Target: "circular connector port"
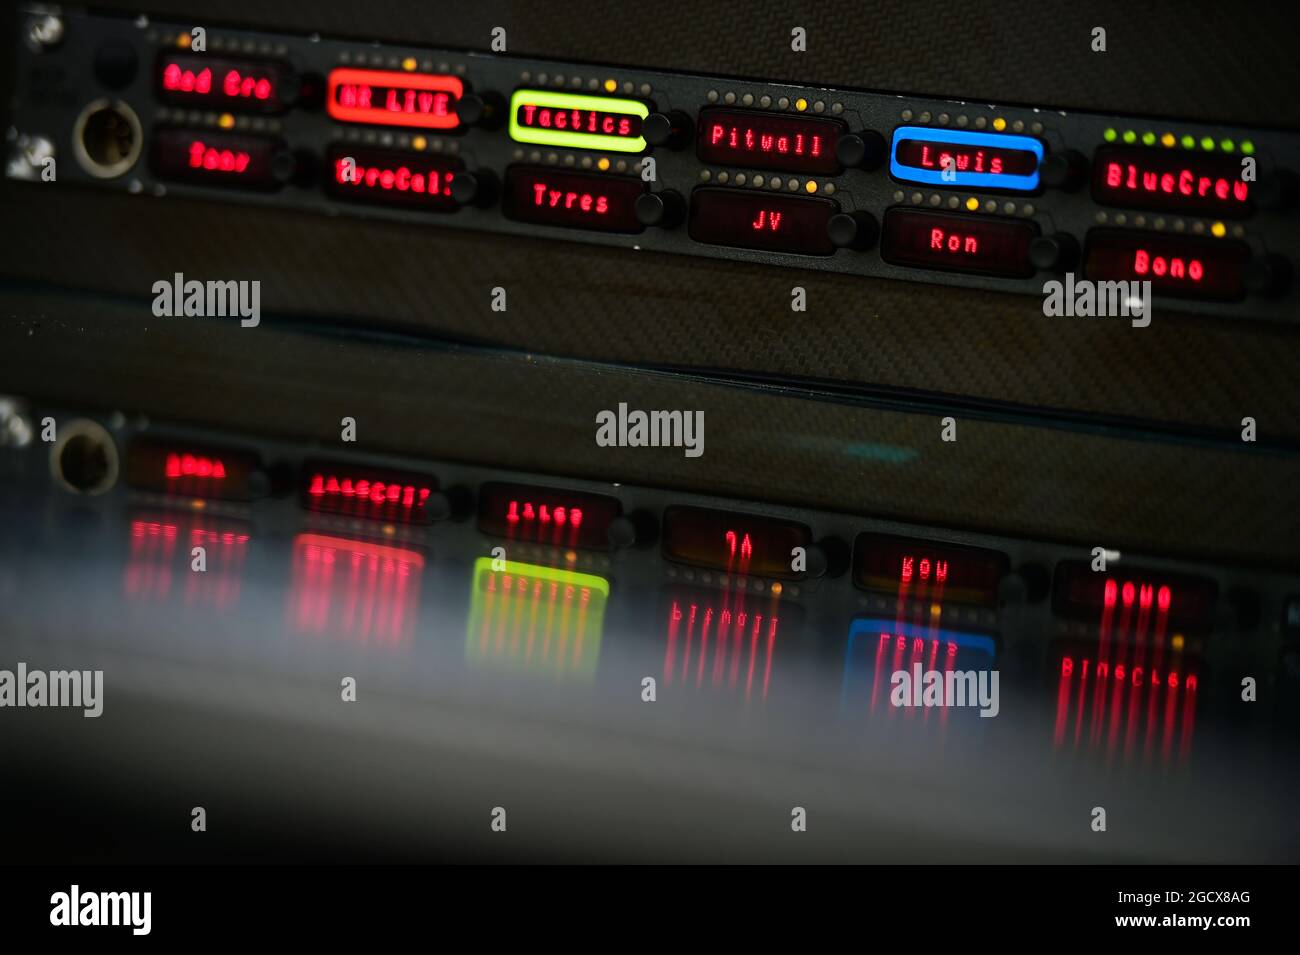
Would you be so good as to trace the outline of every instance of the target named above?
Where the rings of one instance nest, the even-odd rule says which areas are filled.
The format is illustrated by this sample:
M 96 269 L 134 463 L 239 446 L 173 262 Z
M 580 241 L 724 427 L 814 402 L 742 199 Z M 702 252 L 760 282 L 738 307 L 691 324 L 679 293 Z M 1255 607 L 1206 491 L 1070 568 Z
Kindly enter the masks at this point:
M 73 130 L 74 152 L 80 166 L 88 173 L 99 178 L 113 178 L 123 175 L 135 165 L 141 153 L 143 142 L 142 128 L 136 113 L 126 103 L 119 100 L 99 99 L 89 104 L 78 117 Z
M 78 494 L 97 495 L 107 492 L 116 484 L 119 473 L 118 452 L 113 438 L 100 424 L 87 419 L 76 419 L 59 428 L 59 435 L 51 450 L 51 468 L 53 476 L 66 488 Z

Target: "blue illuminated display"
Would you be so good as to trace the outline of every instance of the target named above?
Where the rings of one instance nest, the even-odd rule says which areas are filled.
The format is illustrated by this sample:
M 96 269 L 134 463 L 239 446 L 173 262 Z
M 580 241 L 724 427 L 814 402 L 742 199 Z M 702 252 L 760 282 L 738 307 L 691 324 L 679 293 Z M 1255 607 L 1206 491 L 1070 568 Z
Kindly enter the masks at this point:
M 1039 188 L 1039 169 L 1044 153 L 1042 144 L 1033 137 L 906 126 L 895 129 L 890 155 L 890 173 L 897 180 L 950 188 L 973 188 L 1033 192 Z M 945 166 L 952 171 L 945 179 Z
M 989 635 L 944 629 L 882 617 L 859 617 L 851 622 L 845 655 L 841 702 L 845 706 L 868 703 L 873 711 L 887 705 L 891 674 L 898 669 L 909 670 L 918 662 L 927 670 L 982 670 L 992 668 L 996 655 L 996 641 Z
M 855 619 L 851 622 L 849 634 L 849 654 L 852 655 L 854 643 L 860 638 L 870 637 L 879 642 L 884 635 L 892 639 L 924 640 L 927 644 L 936 641 L 945 648 L 949 643 L 956 647 L 958 658 L 968 658 L 975 655 L 982 655 L 988 658 L 981 665 L 991 665 L 996 652 L 994 639 L 988 635 L 936 628 L 926 625 L 901 622 L 891 618 L 876 618 L 865 617 Z M 963 659 L 962 662 L 980 665 L 976 660 Z M 870 645 L 874 651 L 877 644 Z

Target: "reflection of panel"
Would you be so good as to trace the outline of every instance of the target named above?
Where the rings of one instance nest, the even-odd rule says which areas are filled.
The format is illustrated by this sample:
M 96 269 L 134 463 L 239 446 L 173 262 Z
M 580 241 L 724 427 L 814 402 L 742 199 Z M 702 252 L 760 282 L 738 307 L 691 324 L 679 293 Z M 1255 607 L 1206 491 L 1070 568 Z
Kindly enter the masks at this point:
M 1178 639 L 1171 646 L 1138 644 L 1115 646 L 1110 654 L 1098 654 L 1095 644 L 1059 645 L 1053 651 L 1049 672 L 1057 690 L 1053 740 L 1054 748 L 1103 752 L 1109 761 L 1122 754 L 1124 762 L 1184 762 L 1190 754 L 1195 724 L 1195 708 L 1199 682 L 1197 661 L 1184 656 Z
M 466 633 L 466 655 L 470 661 L 549 674 L 555 677 L 593 678 L 599 655 L 609 585 L 605 579 L 587 574 L 510 561 L 500 570 L 493 570 L 493 558 L 477 559 L 473 576 L 470 613 Z
M 890 703 L 891 677 L 897 671 L 913 672 L 918 663 L 924 671 L 976 671 L 992 669 L 996 654 L 995 640 L 989 635 L 964 632 L 882 618 L 859 618 L 852 622 L 847 643 L 842 691 L 842 705 L 846 708 L 868 707 L 871 713 L 896 710 Z M 947 707 L 940 709 L 940 718 L 946 720 Z M 928 719 L 929 709 L 922 709 L 922 717 Z M 908 713 L 914 713 L 915 709 L 904 709 Z
M 238 602 L 249 536 L 242 524 L 214 523 L 201 518 L 176 515 L 158 519 L 140 518 L 131 520 L 129 551 L 124 569 L 123 591 L 131 599 L 159 603 L 169 600 L 177 573 L 183 578 L 183 599 L 185 604 L 226 608 Z M 202 547 L 205 571 L 192 570 L 194 547 Z
M 665 686 L 677 684 L 701 688 L 707 683 L 713 690 L 742 693 L 747 701 L 756 693 L 765 700 L 771 688 L 778 638 L 788 639 L 797 635 L 801 621 L 801 609 L 771 596 L 750 594 L 741 589 L 718 592 L 677 588 L 668 593 L 665 655 L 662 676 Z
M 292 626 L 302 633 L 337 633 L 360 642 L 405 643 L 412 638 L 418 613 L 420 579 L 425 562 L 419 552 L 366 542 L 303 532 L 295 538 L 289 607 Z

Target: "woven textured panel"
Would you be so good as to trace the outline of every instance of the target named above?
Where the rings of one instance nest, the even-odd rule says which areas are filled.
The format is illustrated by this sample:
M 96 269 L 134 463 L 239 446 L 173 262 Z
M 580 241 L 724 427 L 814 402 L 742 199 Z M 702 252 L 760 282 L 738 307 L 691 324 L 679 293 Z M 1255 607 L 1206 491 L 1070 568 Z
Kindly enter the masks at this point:
M 1115 320 L 1044 318 L 1037 299 L 671 256 L 272 212 L 248 207 L 92 193 L 10 183 L 0 186 L 0 201 L 24 227 L 0 235 L 0 275 L 113 292 L 138 300 L 137 317 L 148 320 L 151 284 L 178 271 L 190 277 L 259 279 L 264 311 L 407 329 L 586 359 L 779 374 L 1235 430 L 1244 415 L 1254 416 L 1264 435 L 1300 437 L 1300 384 L 1294 374 L 1300 328 L 1157 313 L 1151 327 L 1137 330 Z M 790 287 L 797 282 L 808 290 L 809 312 L 797 316 L 789 311 Z M 510 311 L 494 314 L 489 307 L 490 289 L 508 287 Z
M 340 417 L 356 416 L 365 448 L 732 496 L 1095 545 L 1098 541 L 1167 553 L 1255 562 L 1272 558 L 1294 564 L 1300 520 L 1300 459 L 1254 451 L 1217 450 L 975 420 L 961 421 L 958 441 L 943 443 L 937 417 L 852 406 L 571 362 L 338 341 L 264 326 L 246 331 L 235 323 L 191 319 L 142 321 L 131 310 L 78 307 L 50 299 L 24 303 L 0 327 L 0 390 L 230 429 L 336 442 Z M 602 449 L 594 444 L 596 413 L 623 403 L 642 409 L 704 409 L 707 451 L 696 460 L 677 449 Z

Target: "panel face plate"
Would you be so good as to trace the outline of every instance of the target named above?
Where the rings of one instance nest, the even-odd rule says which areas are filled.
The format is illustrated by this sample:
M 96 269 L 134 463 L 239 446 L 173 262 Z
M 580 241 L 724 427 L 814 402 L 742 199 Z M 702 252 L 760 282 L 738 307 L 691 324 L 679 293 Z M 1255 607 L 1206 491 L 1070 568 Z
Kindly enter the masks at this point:
M 607 178 L 613 191 L 673 192 L 685 204 L 697 186 L 835 203 L 838 212 L 882 221 L 890 208 L 961 214 L 1025 222 L 1045 237 L 1065 235 L 1081 248 L 1095 228 L 1232 239 L 1255 262 L 1300 263 L 1300 232 L 1295 213 L 1272 204 L 1281 171 L 1300 170 L 1300 135 L 1271 130 L 947 101 L 921 95 L 896 95 L 383 44 L 210 27 L 207 53 L 220 68 L 207 79 L 179 40 L 188 26 L 69 12 L 64 42 L 40 55 L 18 44 L 13 122 L 19 137 L 45 137 L 59 156 L 58 182 L 140 193 L 224 200 L 284 209 L 498 233 L 1041 296 L 1055 272 L 1031 269 L 968 271 L 887 260 L 878 244 L 849 248 L 726 241 L 688 229 L 684 210 L 641 228 L 583 227 L 580 216 L 549 219 L 505 215 L 502 190 L 485 190 L 472 202 L 442 203 L 445 215 L 428 216 L 428 203 L 358 202 L 327 187 L 330 165 L 356 151 L 383 149 L 394 170 L 412 169 L 420 155 L 485 182 L 502 183 L 511 167 L 554 168 L 557 173 Z M 254 191 L 220 179 L 161 182 L 148 162 L 157 130 L 164 128 L 275 138 L 296 160 L 296 171 L 278 190 Z M 1290 281 L 1266 294 L 1203 295 L 1152 282 L 1156 309 L 1300 323 L 1300 282 Z M 109 43 L 131 47 L 141 67 L 109 94 L 95 67 L 97 53 Z M 1073 161 L 1073 189 L 1053 187 L 1048 171 Z M 11 178 L 40 180 L 39 171 L 17 160 L 8 166 Z M 1256 167 L 1257 183 L 1242 183 L 1235 173 L 1248 160 Z M 581 203 L 589 190 L 560 190 L 559 203 Z M 142 139 L 134 158 L 111 153 L 133 138 Z M 654 181 L 641 178 L 644 157 L 655 159 Z M 104 143 L 107 129 L 126 140 Z M 175 66 L 165 84 L 157 71 Z

